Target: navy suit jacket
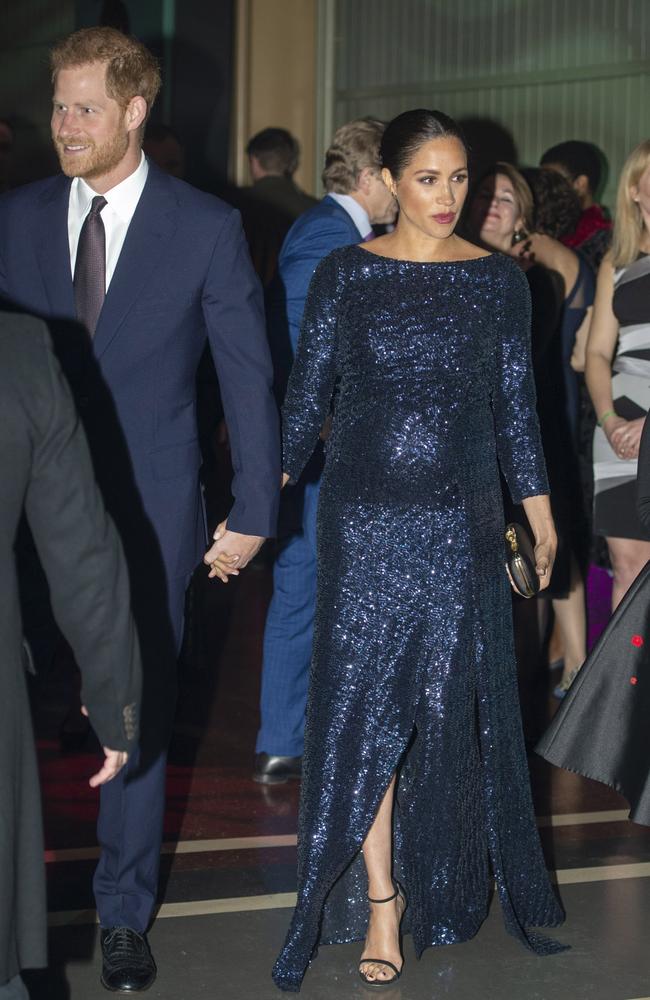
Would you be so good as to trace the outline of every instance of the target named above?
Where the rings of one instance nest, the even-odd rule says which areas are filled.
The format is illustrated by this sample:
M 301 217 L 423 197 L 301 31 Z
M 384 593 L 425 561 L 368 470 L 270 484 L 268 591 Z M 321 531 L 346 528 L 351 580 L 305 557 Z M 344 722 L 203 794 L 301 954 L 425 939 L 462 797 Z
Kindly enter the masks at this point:
M 232 451 L 235 503 L 228 519 L 231 530 L 268 537 L 275 532 L 279 493 L 280 457 L 277 412 L 272 393 L 272 372 L 265 330 L 261 289 L 253 270 L 237 212 L 218 199 L 163 173 L 150 162 L 148 176 L 114 272 L 92 342 L 76 321 L 67 229 L 70 180 L 62 175 L 12 191 L 0 200 L 0 294 L 48 320 L 58 355 L 74 392 L 91 445 L 96 473 L 129 552 L 129 539 L 147 519 L 153 527 L 168 578 L 190 573 L 203 553 L 206 541 L 198 475 L 200 459 L 196 422 L 195 373 L 207 335 L 219 378 Z M 141 502 L 144 518 L 139 523 L 133 508 Z
M 275 370 L 276 395 L 280 404 L 283 400 L 297 345 L 308 290 L 314 271 L 321 260 L 335 249 L 361 241 L 362 236 L 347 211 L 329 196 L 325 196 L 319 203 L 301 215 L 292 226 L 284 240 L 278 262 L 278 273 L 267 296 L 268 323 Z M 289 535 L 299 529 L 302 522 L 302 490 L 284 490 L 281 511 L 281 535 Z M 302 482 L 315 481 L 321 476 L 323 464 L 323 448 L 318 447 L 303 473 Z
M 309 286 L 315 269 L 319 262 L 332 251 L 343 246 L 361 242 L 362 237 L 348 212 L 329 196 L 325 196 L 318 204 L 299 217 L 289 231 L 284 241 L 279 258 L 279 274 L 284 293 L 286 314 L 291 343 L 294 354 L 296 347 Z
M 275 371 L 275 385 L 278 404 L 282 404 L 296 348 L 309 286 L 315 269 L 320 261 L 332 251 L 342 246 L 360 242 L 361 235 L 348 212 L 329 196 L 325 196 L 320 202 L 297 219 L 285 237 L 278 260 L 278 272 L 267 294 L 267 318 Z

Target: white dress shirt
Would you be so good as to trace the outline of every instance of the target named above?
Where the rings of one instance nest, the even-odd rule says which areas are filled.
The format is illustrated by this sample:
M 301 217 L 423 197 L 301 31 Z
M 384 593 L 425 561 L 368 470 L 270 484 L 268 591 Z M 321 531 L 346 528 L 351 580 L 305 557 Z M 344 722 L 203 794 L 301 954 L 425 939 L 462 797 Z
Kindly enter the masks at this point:
M 136 170 L 125 179 L 104 194 L 107 203 L 101 213 L 106 235 L 106 290 L 108 290 L 132 218 L 143 190 L 148 174 L 148 163 L 143 152 L 140 163 Z M 71 269 L 73 278 L 80 232 L 93 200 L 97 194 L 81 177 L 73 178 L 70 192 L 68 212 L 68 229 Z
M 372 233 L 372 226 L 367 213 L 363 207 L 350 195 L 331 192 L 328 192 L 328 196 L 336 201 L 348 214 L 358 229 L 361 237 L 365 239 L 368 235 Z

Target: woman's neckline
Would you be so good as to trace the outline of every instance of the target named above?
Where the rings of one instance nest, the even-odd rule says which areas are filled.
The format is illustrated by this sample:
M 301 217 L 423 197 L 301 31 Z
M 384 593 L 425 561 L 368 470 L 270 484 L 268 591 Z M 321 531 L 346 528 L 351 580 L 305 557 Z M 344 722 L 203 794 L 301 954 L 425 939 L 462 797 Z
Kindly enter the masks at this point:
M 376 253 L 372 250 L 366 249 L 361 245 L 357 244 L 350 245 L 362 253 L 378 260 L 382 260 L 395 263 L 406 263 L 426 266 L 433 265 L 445 265 L 474 263 L 480 261 L 488 260 L 498 255 L 493 252 L 477 257 L 454 260 L 420 261 L 410 259 L 394 257 Z

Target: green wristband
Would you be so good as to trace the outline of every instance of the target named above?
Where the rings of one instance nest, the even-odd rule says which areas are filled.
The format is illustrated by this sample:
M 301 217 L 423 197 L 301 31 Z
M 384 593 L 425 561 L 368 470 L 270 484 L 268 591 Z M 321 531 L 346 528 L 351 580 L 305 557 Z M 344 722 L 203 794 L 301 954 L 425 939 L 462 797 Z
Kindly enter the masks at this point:
M 615 409 L 609 409 L 603 413 L 597 421 L 597 426 L 602 427 L 605 420 L 610 416 L 617 416 Z

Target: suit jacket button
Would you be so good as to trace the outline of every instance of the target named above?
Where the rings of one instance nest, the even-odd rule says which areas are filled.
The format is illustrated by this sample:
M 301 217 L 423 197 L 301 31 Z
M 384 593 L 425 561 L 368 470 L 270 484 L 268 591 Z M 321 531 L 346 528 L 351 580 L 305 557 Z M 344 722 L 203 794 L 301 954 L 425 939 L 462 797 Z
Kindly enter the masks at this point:
M 123 708 L 123 714 L 124 730 L 127 740 L 133 740 L 136 734 L 136 703 L 130 703 Z

